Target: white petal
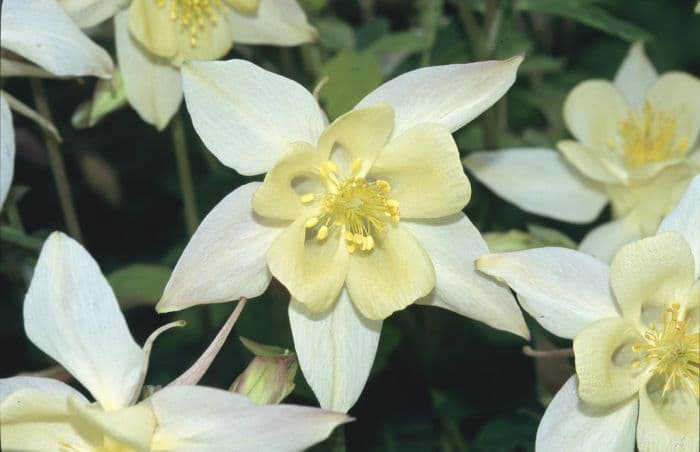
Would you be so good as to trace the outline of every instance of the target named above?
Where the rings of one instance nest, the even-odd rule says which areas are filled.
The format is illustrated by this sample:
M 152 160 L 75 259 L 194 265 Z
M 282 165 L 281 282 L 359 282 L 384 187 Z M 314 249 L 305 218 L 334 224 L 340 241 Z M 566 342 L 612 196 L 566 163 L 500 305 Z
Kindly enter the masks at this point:
M 556 151 L 547 149 L 525 148 L 473 153 L 463 160 L 464 164 L 478 179 L 501 197 L 529 212 L 560 220 L 578 223 L 585 223 L 594 220 L 608 201 L 607 197 L 602 191 L 600 185 L 587 180 L 583 177 Z
M 113 292 L 93 258 L 76 241 L 61 233 L 52 233 L 43 246 L 24 304 L 24 321 L 26 334 L 34 344 L 62 365 L 91 392 L 104 409 L 111 410 L 125 407 L 138 387 L 141 372 L 145 362 L 145 354 L 132 338 Z
M 583 253 L 568 249 L 551 247 L 483 256 L 477 262 L 477 269 L 503 280 L 517 292 L 523 308 L 548 330 L 554 334 L 566 338 L 573 338 L 580 330 L 593 321 L 604 318 L 616 317 L 620 315 L 613 299 L 609 284 L 609 269 L 607 265 Z
M 242 297 L 252 298 L 261 295 L 267 287 L 271 278 L 266 262 L 266 253 L 272 242 L 283 229 L 270 221 L 254 214 L 251 203 L 253 194 L 261 184 L 253 181 L 236 189 L 215 206 L 198 227 L 177 263 L 156 310 L 160 312 L 169 312 L 200 304 L 227 302 Z
M 382 321 L 367 319 L 355 308 L 346 290 L 343 289 L 335 305 L 323 313 L 314 313 L 292 298 L 289 309 L 290 324 L 300 365 L 305 377 L 323 408 L 341 412 L 346 412 L 355 404 L 367 381 L 376 353 L 381 330 Z
M 81 76 L 90 75 L 109 78 L 113 71 L 113 64 L 108 54 L 84 35 L 61 8 L 55 0 L 3 0 L 1 14 L 0 39 L 3 47 L 35 63 L 54 74 L 62 76 Z
M 92 27 L 114 16 L 119 10 L 128 6 L 129 0 L 58 0 L 61 6 L 79 28 L 87 28 Z
M 0 210 L 1 210 L 10 188 L 14 172 L 15 150 L 15 141 L 13 124 L 11 111 L 4 97 L 0 94 Z
M 466 64 L 459 64 L 421 68 L 401 75 L 383 84 L 360 101 L 355 108 L 360 108 L 383 102 L 390 104 L 395 110 L 395 126 L 392 137 L 396 137 L 415 125 L 426 122 L 433 122 L 441 124 L 453 132 L 478 116 L 501 98 L 515 81 L 517 69 L 524 58 L 520 56 L 500 61 L 489 61 Z
M 174 386 L 159 391 L 149 399 L 159 424 L 150 447 L 154 451 L 221 452 L 233 450 L 238 451 L 291 451 L 302 450 L 327 438 L 335 427 L 351 420 L 346 415 L 309 407 L 290 405 L 255 405 L 244 396 L 217 389 L 197 386 Z
M 128 11 L 124 11 L 115 16 L 115 34 L 117 57 L 123 79 L 125 92 L 130 104 L 134 108 L 144 121 L 155 126 L 159 130 L 164 129 L 172 117 L 177 111 L 182 100 L 182 82 L 178 70 L 171 66 L 167 60 L 148 53 L 131 35 L 128 28 Z
M 700 279 L 700 175 L 694 177 L 683 196 L 676 206 L 661 223 L 657 232 L 659 234 L 664 232 L 673 231 L 679 232 L 686 240 L 689 244 L 695 260 L 695 277 Z
M 646 54 L 643 42 L 638 41 L 631 46 L 626 56 L 616 74 L 614 80 L 614 84 L 627 100 L 634 108 L 638 108 L 642 106 L 645 100 L 647 91 L 658 77 L 658 73 Z
M 4 401 L 7 396 L 20 389 L 30 388 L 39 390 L 43 392 L 59 396 L 71 396 L 81 402 L 87 403 L 88 401 L 81 393 L 72 387 L 56 379 L 39 377 L 22 376 L 0 379 L 0 405 Z
M 578 398 L 577 391 L 578 381 L 575 374 L 565 383 L 552 400 L 547 408 L 538 428 L 535 446 L 536 452 L 558 452 L 562 451 L 579 452 L 595 451 L 600 452 L 634 451 L 635 435 L 637 421 L 638 403 L 636 398 L 612 407 L 600 408 L 587 405 Z
M 232 10 L 228 17 L 233 30 L 234 42 L 249 44 L 263 44 L 281 46 L 294 46 L 315 40 L 319 33 L 308 23 L 305 13 L 296 0 L 261 0 L 257 12 L 253 14 L 243 14 Z
M 462 212 L 436 221 L 416 222 L 401 221 L 405 228 L 413 234 L 429 255 L 435 268 L 436 276 L 435 290 L 427 297 L 417 302 L 451 310 L 467 317 L 481 321 L 495 328 L 510 332 L 529 339 L 529 332 L 521 312 L 509 289 L 475 270 L 474 261 L 481 256 L 490 252 L 479 232 Z
M 190 62 L 183 65 L 182 72 L 186 104 L 196 131 L 207 147 L 223 164 L 235 169 L 241 174 L 250 175 L 266 172 L 274 165 L 285 145 L 301 140 L 314 145 L 325 127 L 325 117 L 312 95 L 298 83 L 263 69 L 249 62 L 241 60 L 207 62 Z
M 580 251 L 595 257 L 604 262 L 609 263 L 617 251 L 626 244 L 642 237 L 639 225 L 630 217 L 626 217 L 603 224 L 588 232 L 579 245 L 579 251 Z

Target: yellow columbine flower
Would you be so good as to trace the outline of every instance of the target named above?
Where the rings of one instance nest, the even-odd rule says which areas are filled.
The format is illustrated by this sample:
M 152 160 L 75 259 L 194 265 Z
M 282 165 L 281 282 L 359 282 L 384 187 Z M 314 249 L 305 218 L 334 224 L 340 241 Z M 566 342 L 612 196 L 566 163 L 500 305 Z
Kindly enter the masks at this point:
M 180 451 L 239 450 L 246 451 L 269 450 L 300 450 L 326 438 L 334 427 L 349 420 L 345 415 L 307 407 L 287 405 L 258 406 L 245 397 L 222 390 L 195 386 L 169 386 L 138 403 L 152 340 L 165 326 L 152 335 L 143 349 L 136 344 L 129 331 L 116 299 L 95 261 L 79 244 L 63 234 L 53 233 L 42 249 L 24 304 L 25 331 L 32 342 L 68 370 L 96 399 L 92 403 L 79 392 L 60 381 L 44 378 L 19 376 L 0 380 L 0 435 L 3 450 L 24 451 Z
M 451 134 L 498 100 L 513 83 L 521 57 L 508 60 L 424 68 L 401 75 L 366 96 L 355 108 L 329 124 L 312 94 L 296 83 L 244 61 L 186 63 L 182 68 L 185 99 L 196 130 L 209 149 L 225 164 L 246 175 L 268 172 L 263 183 L 255 182 L 242 186 L 222 200 L 206 217 L 181 256 L 157 308 L 162 312 L 182 309 L 197 304 L 223 302 L 243 296 L 254 297 L 263 293 L 273 274 L 291 292 L 289 318 L 301 368 L 323 407 L 346 412 L 360 396 L 373 362 L 384 317 L 415 302 L 443 307 L 522 336 L 529 334 L 510 292 L 474 271 L 473 260 L 489 250 L 478 232 L 461 211 L 470 197 L 470 186 L 459 161 L 458 151 Z
M 585 254 L 560 248 L 546 248 L 485 256 L 476 263 L 479 269 L 508 283 L 519 295 L 523 307 L 546 328 L 556 335 L 573 339 L 576 373 L 557 394 L 549 405 L 538 430 L 536 449 L 540 451 L 581 450 L 634 450 L 635 439 L 640 452 L 684 451 L 695 452 L 700 444 L 700 176 L 696 176 L 675 209 L 662 222 L 656 235 L 626 245 L 615 256 L 610 267 Z
M 595 220 L 607 202 L 611 202 L 613 220 L 594 229 L 582 241 L 579 249 L 608 262 L 621 246 L 633 240 L 653 234 L 662 218 L 672 209 L 692 177 L 700 172 L 700 152 L 698 146 L 698 132 L 700 128 L 700 80 L 684 72 L 669 72 L 659 76 L 645 54 L 641 42 L 633 45 L 612 83 L 604 80 L 590 80 L 582 82 L 573 89 L 565 101 L 563 114 L 568 128 L 577 141 L 565 140 L 557 143 L 561 154 L 547 149 L 512 149 L 495 152 L 478 152 L 465 159 L 464 163 L 479 179 L 501 196 L 528 211 L 561 220 L 584 223 Z

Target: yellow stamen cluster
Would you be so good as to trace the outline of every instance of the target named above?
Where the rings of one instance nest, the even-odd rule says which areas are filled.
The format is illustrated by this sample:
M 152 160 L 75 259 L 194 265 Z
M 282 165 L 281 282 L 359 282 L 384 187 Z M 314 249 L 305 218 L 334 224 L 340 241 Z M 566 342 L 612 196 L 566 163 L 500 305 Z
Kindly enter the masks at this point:
M 674 116 L 664 111 L 655 111 L 648 101 L 640 111 L 631 113 L 629 117 L 620 123 L 619 132 L 622 140 L 619 147 L 631 168 L 637 168 L 648 163 L 662 161 L 683 156 L 688 148 L 688 143 L 686 138 L 676 139 L 677 123 Z M 609 145 L 613 148 L 617 148 L 615 140 L 610 140 Z
M 179 21 L 182 27 L 189 32 L 190 38 L 190 43 L 193 47 L 197 45 L 199 32 L 208 26 L 216 26 L 218 19 L 218 13 L 226 13 L 227 6 L 220 0 L 170 0 L 170 18 L 173 22 Z M 167 0 L 154 0 L 159 8 L 165 8 Z
M 662 326 L 660 331 L 653 322 L 648 330 L 644 335 L 645 343 L 637 343 L 632 346 L 633 352 L 642 354 L 640 358 L 631 362 L 634 368 L 649 367 L 653 374 L 662 376 L 665 380 L 662 397 L 670 390 L 680 386 L 689 390 L 696 398 L 700 398 L 700 332 L 687 334 L 688 322 L 679 315 L 680 305 L 674 304 L 662 314 Z
M 301 196 L 301 201 L 306 205 L 318 199 L 321 211 L 319 215 L 307 219 L 305 226 L 309 229 L 318 227 L 315 238 L 320 241 L 327 239 L 331 229 L 335 227 L 343 227 L 347 250 L 352 253 L 357 249 L 370 252 L 375 246 L 375 234 L 384 232 L 388 222 L 399 223 L 399 202 L 387 196 L 391 190 L 390 184 L 384 180 L 368 181 L 358 174 L 362 166 L 362 161 L 358 159 L 353 163 L 351 176 L 344 178 L 338 175 L 339 168 L 334 162 L 328 161 L 319 168 L 319 173 L 330 188 L 326 194 L 307 193 Z

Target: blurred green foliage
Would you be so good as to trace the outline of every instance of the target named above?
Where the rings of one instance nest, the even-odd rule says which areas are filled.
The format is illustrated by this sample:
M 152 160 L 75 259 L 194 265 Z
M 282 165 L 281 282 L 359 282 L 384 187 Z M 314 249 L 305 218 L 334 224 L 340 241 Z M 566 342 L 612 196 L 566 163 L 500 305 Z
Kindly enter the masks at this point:
M 500 103 L 454 135 L 461 152 L 509 146 L 549 146 L 567 134 L 560 115 L 563 98 L 574 84 L 586 78 L 612 78 L 631 41 L 645 39 L 649 55 L 661 72 L 674 68 L 700 74 L 700 16 L 692 14 L 695 1 L 629 0 L 305 0 L 301 2 L 320 33 L 320 43 L 290 49 L 236 46 L 230 57 L 244 58 L 296 80 L 311 89 L 328 76 L 318 95 L 332 120 L 383 81 L 419 66 L 467 62 L 479 59 L 507 57 L 525 52 L 526 58 L 515 86 Z M 95 256 L 117 293 L 134 336 L 141 343 L 155 327 L 176 319 L 186 319 L 187 327 L 169 331 L 156 341 L 147 384 L 164 384 L 181 373 L 202 353 L 234 306 L 230 304 L 199 307 L 158 317 L 152 307 L 187 241 L 171 137 L 142 123 L 134 112 L 126 107 L 104 116 L 105 110 L 122 104 L 119 94 L 103 84 L 95 93 L 96 110 L 86 103 L 75 120 L 78 127 L 98 122 L 94 127 L 78 130 L 70 123 L 77 106 L 93 97 L 94 81 L 45 81 L 57 127 L 63 137 L 62 148 L 88 250 Z M 521 353 L 524 341 L 445 311 L 416 305 L 386 320 L 372 376 L 352 414 L 357 420 L 345 428 L 348 450 L 425 451 L 533 451 L 537 425 L 547 399 L 571 372 L 570 362 L 538 363 Z M 6 205 L 0 230 L 0 342 L 2 346 L 0 377 L 48 368 L 53 364 L 25 338 L 22 326 L 21 304 L 41 242 L 52 230 L 65 229 L 38 127 L 22 117 L 16 117 L 18 152 L 13 193 Z M 525 213 L 503 201 L 472 179 L 474 192 L 466 212 L 482 232 L 524 230 L 532 223 L 562 231 L 565 236 L 542 229 L 506 236 L 530 244 L 553 242 L 569 246 L 591 227 L 567 225 Z M 287 317 L 288 293 L 274 281 L 265 295 L 250 302 L 232 333 L 263 343 L 293 349 Z M 205 149 L 190 126 L 182 106 L 201 217 L 234 188 L 250 180 L 219 164 Z M 227 389 L 252 358 L 250 353 L 232 336 L 202 383 Z M 26 80 L 5 80 L 2 87 L 30 105 L 32 100 Z M 299 373 L 290 402 L 315 404 L 314 396 Z M 535 347 L 568 346 L 531 323 Z M 97 30 L 97 40 L 113 51 L 109 27 Z M 322 443 L 313 450 L 327 450 L 330 445 Z

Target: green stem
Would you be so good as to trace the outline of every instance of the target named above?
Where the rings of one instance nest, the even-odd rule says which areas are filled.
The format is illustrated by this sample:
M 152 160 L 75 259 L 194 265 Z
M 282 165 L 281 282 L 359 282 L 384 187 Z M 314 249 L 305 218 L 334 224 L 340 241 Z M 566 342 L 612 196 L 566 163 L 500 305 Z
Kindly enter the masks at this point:
M 10 195 L 6 201 L 5 210 L 7 214 L 7 218 L 10 225 L 15 229 L 23 233 L 26 232 L 25 231 L 17 205 L 17 201 L 13 195 L 15 194 L 11 191 Z
M 340 425 L 334 430 L 329 439 L 330 450 L 333 452 L 346 452 L 345 430 L 344 425 Z
M 82 243 L 83 239 L 80 226 L 74 205 L 66 172 L 60 149 L 54 136 L 46 131 L 46 129 L 42 129 L 44 136 L 49 159 L 50 166 L 53 174 L 67 229 L 69 234 L 76 240 Z M 53 123 L 51 113 L 43 86 L 40 80 L 32 77 L 30 81 L 34 99 L 39 114 L 51 123 Z
M 477 60 L 485 59 L 484 48 L 483 30 L 477 22 L 472 12 L 471 0 L 456 0 L 455 5 L 471 45 L 474 55 Z
M 42 240 L 29 236 L 18 230 L 7 226 L 0 226 L 0 240 L 15 244 L 32 250 L 39 251 L 43 244 Z
M 198 211 L 194 189 L 193 182 L 184 129 L 184 122 L 181 114 L 177 113 L 172 120 L 171 129 L 173 143 L 175 150 L 180 186 L 181 186 L 185 220 L 188 234 L 191 236 L 197 228 L 199 222 Z

